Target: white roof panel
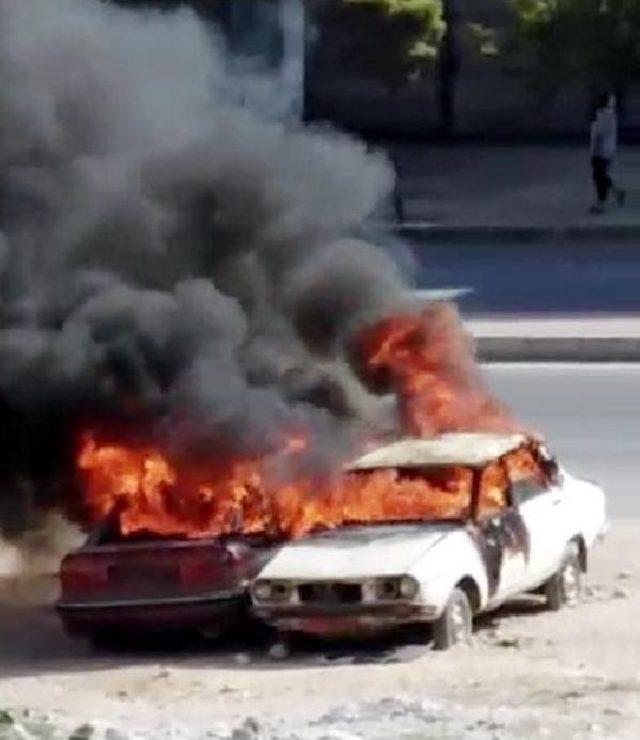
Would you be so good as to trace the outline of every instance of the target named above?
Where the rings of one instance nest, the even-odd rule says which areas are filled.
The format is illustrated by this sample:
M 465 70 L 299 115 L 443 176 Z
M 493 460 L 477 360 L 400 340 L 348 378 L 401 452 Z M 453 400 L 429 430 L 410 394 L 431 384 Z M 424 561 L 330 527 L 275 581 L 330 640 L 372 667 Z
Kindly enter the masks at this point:
M 482 466 L 514 450 L 527 441 L 527 437 L 521 434 L 503 435 L 483 433 L 450 433 L 432 439 L 416 438 L 403 439 L 369 452 L 348 466 L 348 470 L 363 470 L 387 468 L 463 466 Z

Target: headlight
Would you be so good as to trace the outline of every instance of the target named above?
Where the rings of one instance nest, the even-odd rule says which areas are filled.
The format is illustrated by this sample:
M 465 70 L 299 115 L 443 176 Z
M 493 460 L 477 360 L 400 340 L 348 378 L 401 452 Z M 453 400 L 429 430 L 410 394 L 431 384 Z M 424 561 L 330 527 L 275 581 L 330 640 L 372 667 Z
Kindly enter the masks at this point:
M 289 600 L 292 592 L 292 587 L 289 583 L 285 582 L 272 582 L 271 587 L 271 600 L 284 601 Z
M 415 598 L 418 593 L 419 589 L 419 584 L 413 577 L 409 576 L 403 576 L 400 580 L 399 587 L 400 593 L 403 598 L 407 599 L 411 599 Z
M 396 576 L 394 577 L 380 578 L 376 579 L 375 586 L 376 599 L 384 601 L 391 601 L 401 599 L 412 599 L 418 594 L 419 588 L 418 582 L 412 576 Z
M 393 577 L 387 578 L 380 578 L 376 580 L 376 599 L 385 601 L 398 599 L 400 595 L 400 591 L 399 587 L 400 579 Z
M 273 581 L 262 580 L 255 583 L 253 589 L 253 594 L 256 599 L 260 601 L 285 601 L 290 599 L 292 592 L 292 587 L 289 583 Z
M 263 601 L 269 600 L 271 598 L 272 588 L 270 581 L 257 581 L 254 585 L 253 591 L 254 595 L 258 600 Z

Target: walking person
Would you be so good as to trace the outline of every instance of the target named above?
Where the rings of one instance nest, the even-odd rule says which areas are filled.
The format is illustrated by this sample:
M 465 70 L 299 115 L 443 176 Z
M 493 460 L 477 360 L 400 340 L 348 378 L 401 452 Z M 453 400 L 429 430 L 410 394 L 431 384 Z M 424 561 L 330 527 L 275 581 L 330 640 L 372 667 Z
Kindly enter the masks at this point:
M 594 119 L 591 124 L 591 162 L 597 201 L 590 209 L 591 213 L 600 214 L 605 212 L 609 194 L 613 193 L 619 205 L 623 206 L 627 195 L 624 190 L 617 187 L 610 175 L 611 166 L 617 152 L 618 124 L 616 110 L 616 97 L 606 92 L 598 98 Z

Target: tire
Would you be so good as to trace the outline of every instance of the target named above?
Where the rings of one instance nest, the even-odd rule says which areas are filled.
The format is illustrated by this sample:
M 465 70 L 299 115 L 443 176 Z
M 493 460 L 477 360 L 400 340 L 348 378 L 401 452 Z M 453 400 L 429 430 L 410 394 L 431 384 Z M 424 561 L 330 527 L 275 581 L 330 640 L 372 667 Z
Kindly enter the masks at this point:
M 452 592 L 443 613 L 433 624 L 433 646 L 435 650 L 446 650 L 456 645 L 470 642 L 473 629 L 473 612 L 467 595 L 461 588 L 455 587 Z
M 547 605 L 550 611 L 557 611 L 566 605 L 574 606 L 579 602 L 582 594 L 582 572 L 578 548 L 575 543 L 570 543 L 560 568 L 544 585 L 542 590 L 547 600 Z

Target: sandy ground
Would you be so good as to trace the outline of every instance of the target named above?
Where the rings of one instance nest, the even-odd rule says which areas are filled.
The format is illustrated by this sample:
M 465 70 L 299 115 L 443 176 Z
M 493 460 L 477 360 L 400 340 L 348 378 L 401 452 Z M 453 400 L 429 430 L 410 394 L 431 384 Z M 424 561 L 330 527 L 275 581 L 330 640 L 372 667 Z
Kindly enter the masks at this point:
M 615 522 L 607 540 L 594 551 L 587 595 L 580 607 L 550 614 L 535 604 L 514 603 L 491 618 L 481 619 L 473 645 L 440 655 L 414 639 L 337 650 L 334 646 L 306 648 L 282 661 L 242 644 L 224 648 L 205 645 L 141 652 L 98 655 L 82 642 L 71 642 L 63 636 L 49 607 L 38 602 L 53 589 L 4 590 L 0 618 L 0 738 L 50 737 L 159 738 L 325 738 L 505 738 L 544 736 L 551 738 L 640 738 L 640 568 L 635 548 L 640 532 L 640 521 Z

